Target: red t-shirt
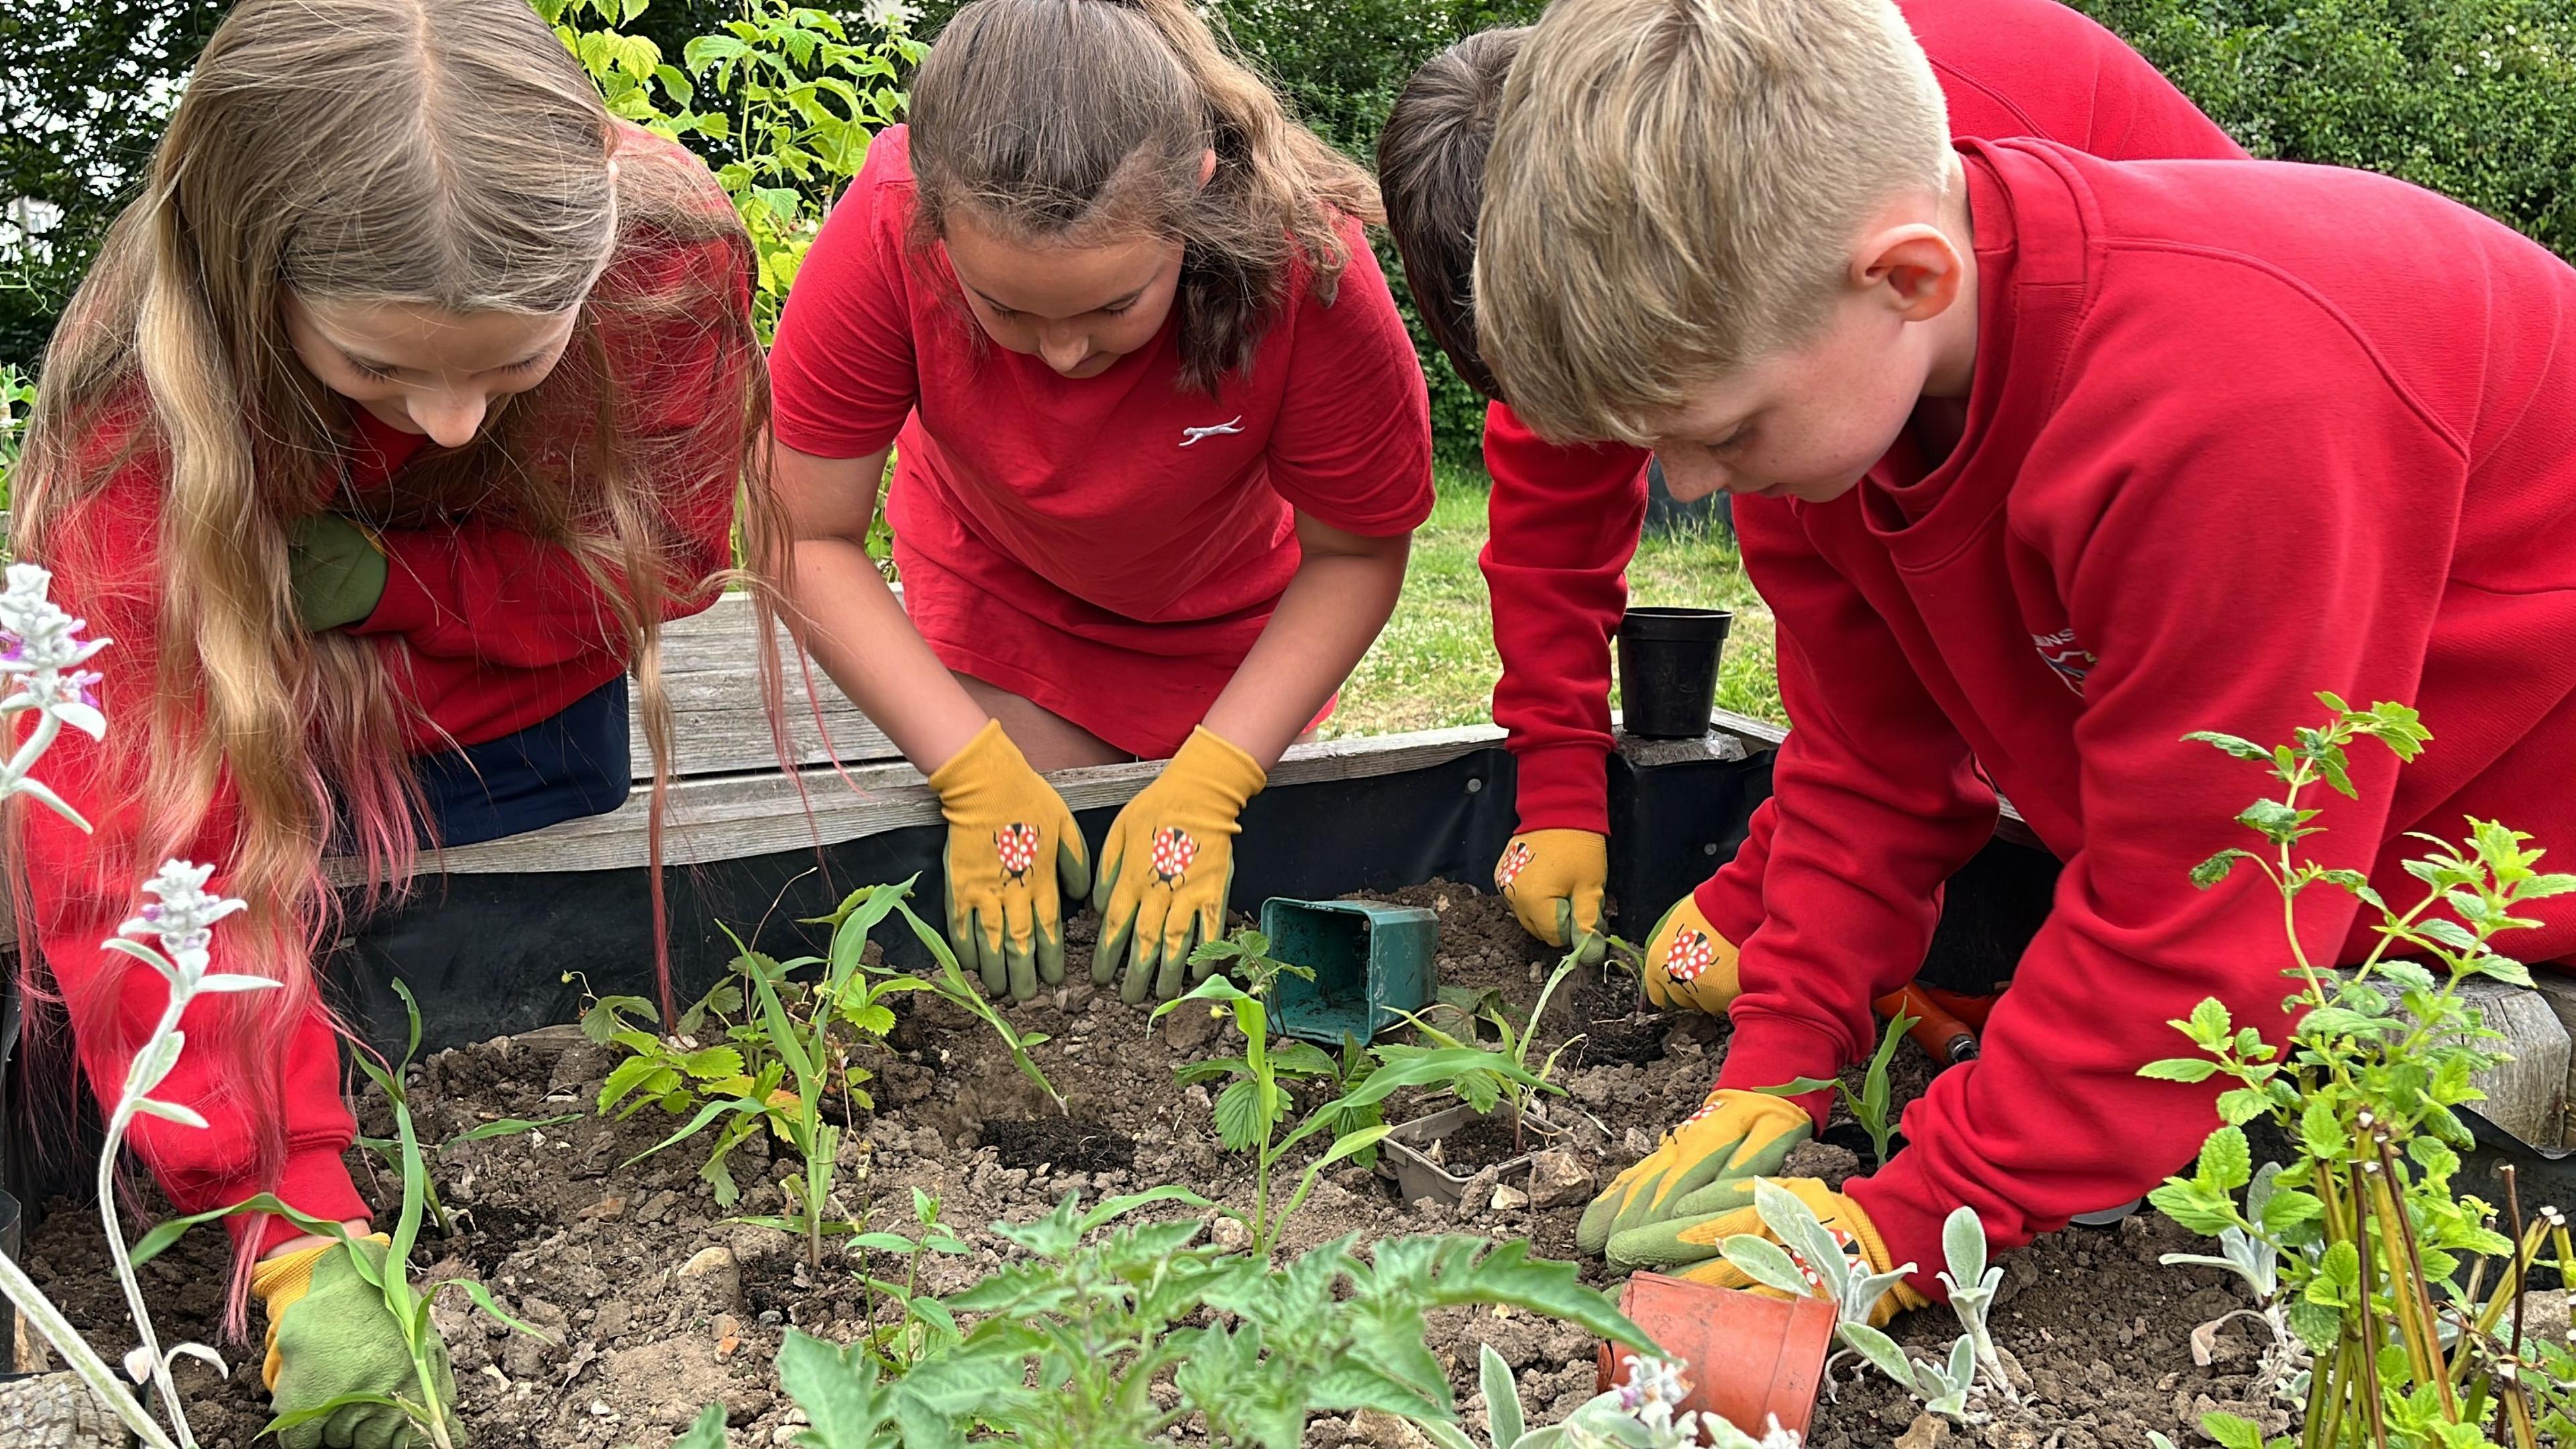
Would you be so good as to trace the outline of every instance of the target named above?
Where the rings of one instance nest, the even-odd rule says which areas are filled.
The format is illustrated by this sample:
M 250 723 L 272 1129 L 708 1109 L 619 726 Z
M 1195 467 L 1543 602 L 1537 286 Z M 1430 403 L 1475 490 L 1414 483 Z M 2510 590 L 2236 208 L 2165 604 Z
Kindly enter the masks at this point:
M 2375 744 L 2352 750 L 2353 800 L 2320 788 L 2308 858 L 2362 872 L 2401 909 L 2424 895 L 2401 863 L 2427 849 L 2410 830 L 2457 838 L 2470 815 L 2529 832 L 2554 860 L 2576 852 L 2576 648 L 2576 450 L 2576 270 L 2506 227 L 2435 195 L 2368 173 L 2270 163 L 2108 162 L 2040 141 L 1964 143 L 1979 265 L 1978 351 L 1964 439 L 1936 469 L 1900 446 L 1853 491 L 1826 505 L 1737 499 L 1745 564 L 1779 618 L 1783 693 L 1796 724 L 1779 754 L 1760 926 L 1745 941 L 1725 1087 L 1767 1086 L 1858 1061 L 1875 1035 L 1870 1002 L 1911 976 L 1933 933 L 1936 891 L 1991 835 L 1998 787 L 2065 865 L 2051 913 L 1989 1021 L 1979 1060 L 1945 1071 L 1905 1115 L 1909 1149 L 1852 1188 L 1898 1260 L 1937 1266 L 1943 1215 L 1966 1202 L 2000 1248 L 2139 1193 L 2187 1161 L 2214 1124 L 2217 1088 L 2139 1079 L 2141 1063 L 2190 1050 L 2168 1023 L 2211 995 L 2277 1040 L 2287 952 L 2279 898 L 2257 871 L 2199 892 L 2188 873 L 2220 848 L 2254 844 L 2234 816 L 2273 785 L 2261 770 L 2182 736 L 2217 729 L 2270 745 L 2321 719 L 2316 690 L 2419 708 L 2433 743 L 2404 771 Z M 2339 889 L 2301 896 L 2300 931 L 2310 959 L 2353 961 L 2374 944 L 2373 917 Z M 2525 960 L 2576 949 L 2576 896 L 2522 911 L 2544 925 L 2497 943 Z
M 1137 755 L 1166 756 L 1185 738 L 1248 651 L 1300 562 L 1292 524 L 1298 511 L 1348 533 L 1390 537 L 1418 526 L 1432 506 L 1427 398 L 1417 358 L 1358 224 L 1341 227 L 1352 260 L 1329 304 L 1298 277 L 1248 371 L 1227 376 L 1215 398 L 1178 386 L 1177 312 L 1153 343 L 1094 379 L 1064 379 L 1039 359 L 995 347 L 966 310 L 940 250 L 908 251 L 914 196 L 904 128 L 884 132 L 803 262 L 772 347 L 777 437 L 818 457 L 858 458 L 895 444 L 898 461 L 888 506 L 912 620 L 946 664 L 1022 694 Z
M 130 1053 L 155 1025 L 168 997 L 158 975 L 101 945 L 140 902 L 133 859 L 143 822 L 134 797 L 140 763 L 131 749 L 149 727 L 166 574 L 158 546 L 166 478 L 160 453 L 144 441 L 98 490 L 68 510 L 51 530 L 39 560 L 55 572 L 52 598 L 114 644 L 95 659 L 114 750 L 67 730 L 36 772 L 97 827 L 86 836 L 43 808 L 23 812 L 29 936 L 36 942 L 69 1008 L 81 1064 L 103 1097 L 118 1091 Z M 500 521 L 467 515 L 441 526 L 387 530 L 388 584 L 374 613 L 351 631 L 374 639 L 394 689 L 405 696 L 411 748 L 419 754 L 498 739 L 553 716 L 626 670 L 623 632 L 571 554 Z M 715 596 L 696 585 L 731 563 L 730 533 L 743 439 L 740 427 L 694 428 L 721 399 L 743 397 L 740 371 L 760 365 L 746 329 L 735 347 L 703 319 L 706 305 L 750 310 L 749 252 L 735 240 L 681 244 L 650 235 L 634 239 L 594 290 L 590 311 L 617 387 L 618 427 L 649 498 L 665 511 L 671 617 L 702 610 Z M 355 1128 L 343 1103 L 336 1034 L 318 1006 L 263 1050 L 279 1062 L 275 1082 L 229 1081 L 209 1016 L 240 997 L 193 1004 L 184 1023 L 193 1045 L 154 1096 L 197 1109 L 206 1130 L 138 1118 L 132 1140 L 180 1212 L 230 1205 L 266 1189 L 307 1213 L 338 1220 L 367 1212 L 341 1160 Z M 423 442 L 354 407 L 345 461 L 352 491 L 366 496 L 414 459 Z M 235 855 L 238 823 L 230 784 L 219 779 L 210 810 L 181 854 L 219 868 Z M 251 1095 L 269 1096 L 287 1131 L 283 1176 L 262 1182 Z M 633 132 L 629 145 L 696 172 L 711 210 L 731 205 L 701 165 L 677 147 Z M 598 410 L 585 401 L 551 434 L 549 454 L 578 457 Z M 91 439 L 99 459 L 114 459 L 131 440 L 139 403 Z M 269 1240 L 295 1235 L 283 1219 L 271 1219 Z
M 1611 637 L 1627 602 L 1624 570 L 1635 551 L 1647 501 L 1646 452 L 1619 444 L 1557 448 L 1535 437 L 1504 405 L 1489 408 L 1484 454 L 1492 477 L 1488 544 L 1480 560 L 1491 591 L 1496 645 L 1503 666 L 1492 707 L 1518 763 L 1517 808 L 1522 829 L 1569 828 L 1608 832 L 1605 764 L 1612 742 L 1608 705 Z M 1900 7 L 1926 51 L 1947 100 L 1952 134 L 1963 137 L 2039 136 L 2112 159 L 2239 159 L 2244 153 L 2147 62 L 2102 26 L 2052 0 L 1901 0 Z M 1758 915 L 1759 849 L 1749 845 L 1728 875 L 1752 883 L 1754 896 L 1730 913 Z

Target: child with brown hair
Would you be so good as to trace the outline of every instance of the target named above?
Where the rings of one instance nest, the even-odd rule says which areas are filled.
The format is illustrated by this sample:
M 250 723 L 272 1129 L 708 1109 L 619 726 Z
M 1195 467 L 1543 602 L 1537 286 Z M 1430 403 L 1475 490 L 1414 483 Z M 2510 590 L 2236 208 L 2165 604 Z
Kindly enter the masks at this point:
M 137 886 L 171 856 L 218 864 L 214 889 L 250 903 L 218 941 L 219 970 L 278 978 L 284 990 L 207 998 L 189 1008 L 186 1051 L 155 1097 L 194 1110 L 205 1127 L 138 1119 L 132 1141 L 180 1212 L 224 1208 L 263 1192 L 364 1236 L 370 1211 L 341 1161 L 355 1128 L 342 1098 L 336 1022 L 320 1000 L 313 957 L 337 925 L 324 849 L 355 855 L 374 895 L 403 888 L 420 852 L 614 808 L 627 795 L 630 668 L 661 777 L 670 724 L 654 661 L 661 622 L 713 601 L 766 391 L 750 314 L 750 244 L 715 179 L 679 147 L 612 120 L 582 69 L 522 0 L 242 0 L 208 41 L 137 198 L 117 221 L 52 341 L 18 482 L 12 549 L 54 570 L 56 598 L 114 646 L 97 660 L 110 729 L 103 743 L 68 734 L 48 758 L 49 783 L 97 824 L 87 836 L 44 809 L 18 815 L 26 920 L 96 1090 L 111 1095 L 165 1003 L 159 976 L 102 945 L 137 908 Z M 268 1310 L 268 1380 L 280 1413 L 413 1382 L 399 1333 L 343 1248 L 276 1216 L 230 1219 L 254 1291 Z M 280 1435 L 288 1446 L 400 1443 L 410 1431 L 398 1409 L 357 1403 Z
M 1502 668 L 1492 707 L 1518 763 L 1519 828 L 1496 865 L 1495 883 L 1534 938 L 1599 957 L 1607 867 L 1610 640 L 1626 604 L 1625 569 L 1637 546 L 1647 500 L 1646 450 L 1612 441 L 1556 445 L 1537 438 L 1501 398 L 1477 348 L 1471 281 L 1487 154 L 1509 69 L 1531 31 L 1520 26 L 1475 34 L 1425 63 L 1397 100 L 1381 136 L 1378 161 L 1390 227 L 1424 321 L 1462 376 L 1490 398 L 1484 449 L 1491 480 L 1488 542 L 1482 554 Z M 1931 62 L 1954 137 L 2038 136 L 2112 158 L 2242 158 L 2244 153 L 2142 58 L 2098 24 L 2052 0 L 1904 0 L 1898 7 Z M 1577 1231 L 1583 1249 L 1598 1253 L 1621 1222 L 1724 1177 L 1770 1170 L 1806 1133 L 1806 1116 L 1769 1096 L 1723 1093 L 1606 1191 Z M 1646 939 L 1645 992 L 1659 1006 L 1721 1014 L 1736 995 L 1738 946 L 1761 922 L 1761 886 L 1775 808 L 1766 801 L 1732 861 L 1663 914 Z
M 1024 998 L 1063 978 L 1063 901 L 1089 893 L 1104 914 L 1092 978 L 1103 985 L 1124 966 L 1123 996 L 1176 995 L 1195 945 L 1221 934 L 1238 816 L 1285 748 L 1317 719 L 1394 608 L 1413 529 L 1431 508 L 1427 401 L 1418 363 L 1360 228 L 1379 217 L 1370 179 L 1296 123 L 1183 0 L 976 0 L 950 20 L 912 81 L 909 126 L 882 134 L 805 261 L 776 338 L 778 476 L 796 521 L 794 592 L 800 636 L 836 682 L 931 780 L 950 824 L 946 861 L 949 936 L 992 988 Z M 1039 771 L 1139 757 L 1171 761 L 1113 822 L 1096 871 L 1068 809 Z M 896 458 L 888 507 L 904 594 L 899 602 L 864 550 L 890 448 Z
M 1933 65 L 1887 0 L 1557 0 L 1512 67 L 1490 156 L 1475 268 L 1479 344 L 1505 395 L 1538 437 L 1655 447 L 1678 496 L 1731 493 L 1748 572 L 1778 615 L 1788 733 L 1719 1087 L 1731 1091 L 1835 1074 L 1875 1036 L 1870 1007 L 1923 959 L 1942 882 L 1990 836 L 1999 787 L 2065 864 L 2054 909 L 1988 1023 L 1979 1060 L 1946 1070 L 1906 1114 L 1907 1149 L 1842 1192 L 1791 1184 L 1875 1265 L 1937 1265 L 1945 1213 L 1968 1203 L 2001 1248 L 2138 1193 L 2186 1160 L 2213 1126 L 2215 1091 L 2137 1077 L 2175 1044 L 2167 1023 L 2210 995 L 2276 1040 L 2284 1033 L 2280 901 L 2256 879 L 2194 891 L 2190 870 L 2231 838 L 2246 789 L 2238 765 L 2182 736 L 2209 728 L 2271 741 L 2311 722 L 2314 691 L 2415 704 L 2436 742 L 2401 778 L 2388 756 L 2355 761 L 2356 799 L 2326 797 L 2317 855 L 2398 894 L 2410 832 L 2498 818 L 2561 850 L 2576 829 L 2564 763 L 2576 749 L 2576 558 L 2557 542 L 2576 518 L 2576 354 L 2556 342 L 2576 316 L 2576 270 L 2495 221 L 2385 177 L 2285 163 L 2103 160 L 2050 140 L 1954 140 Z M 1755 1223 L 1739 1181 L 1621 1208 L 1610 1257 L 1738 1283 L 1717 1245 Z M 2306 899 L 2298 923 L 2311 958 L 2353 960 L 2375 940 L 2350 898 Z M 2537 903 L 2532 955 L 2576 946 L 2576 902 Z M 1883 1310 L 1939 1289 L 1921 1272 Z

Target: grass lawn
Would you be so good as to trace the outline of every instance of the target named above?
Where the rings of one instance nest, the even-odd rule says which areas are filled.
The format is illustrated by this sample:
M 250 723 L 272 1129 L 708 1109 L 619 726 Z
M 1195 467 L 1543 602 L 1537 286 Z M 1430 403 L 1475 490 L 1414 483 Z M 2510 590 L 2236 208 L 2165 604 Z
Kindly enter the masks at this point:
M 1487 722 L 1500 665 L 1492 641 L 1488 592 L 1476 560 L 1486 538 L 1487 478 L 1479 471 L 1443 469 L 1437 480 L 1439 498 L 1432 517 L 1417 532 L 1404 594 L 1392 619 L 1342 691 L 1340 708 L 1324 729 L 1334 736 L 1399 732 Z M 1730 608 L 1736 613 L 1723 658 L 1717 703 L 1721 707 L 1776 722 L 1782 718 L 1774 670 L 1773 620 L 1743 574 L 1732 542 L 1720 531 L 1693 531 L 1650 537 L 1641 545 L 1628 573 L 1632 603 Z

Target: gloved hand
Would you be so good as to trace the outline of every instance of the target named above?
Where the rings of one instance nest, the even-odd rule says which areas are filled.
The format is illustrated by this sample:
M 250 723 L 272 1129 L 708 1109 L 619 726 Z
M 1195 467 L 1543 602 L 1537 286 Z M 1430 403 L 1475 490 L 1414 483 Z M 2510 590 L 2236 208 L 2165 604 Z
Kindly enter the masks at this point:
M 1183 991 L 1184 968 L 1196 943 L 1221 940 L 1233 869 L 1231 846 L 1241 809 L 1266 783 L 1266 773 L 1242 750 L 1200 725 L 1155 780 L 1128 803 L 1110 827 L 1091 897 L 1102 918 L 1093 971 L 1094 984 L 1106 986 L 1124 956 L 1127 964 L 1120 994 L 1129 1003 L 1140 1001 L 1150 986 L 1158 999 L 1169 1000 Z M 1186 973 L 1203 980 L 1211 967 Z
M 1052 986 L 1064 980 L 1062 899 L 1080 900 L 1092 883 L 1085 843 L 1071 813 L 1053 787 L 1031 767 L 997 721 L 989 721 L 965 747 L 928 777 L 950 828 L 945 855 L 947 934 L 961 964 L 978 970 L 987 994 L 998 998 L 1006 990 L 1018 1001 L 1034 998 L 1041 980 Z
M 259 1263 L 254 1270 L 251 1290 L 265 1302 L 269 1345 L 263 1374 L 279 1416 L 355 1393 L 373 1393 L 418 1400 L 421 1389 L 398 1326 L 378 1287 L 364 1279 L 350 1254 L 362 1251 L 382 1265 L 390 1240 L 381 1234 L 347 1245 L 335 1242 Z M 283 1430 L 277 1437 L 284 1449 L 413 1449 L 427 1443 L 400 1408 L 352 1403 L 324 1417 Z M 435 1385 L 443 1406 L 454 1408 L 455 1388 L 444 1345 L 436 1347 Z
M 1653 1269 L 1716 1287 L 1750 1289 L 1777 1297 L 1780 1291 L 1758 1284 L 1720 1254 L 1726 1239 L 1740 1234 L 1778 1242 L 1749 1200 L 1739 1207 L 1695 1217 L 1681 1217 L 1619 1233 L 1610 1243 L 1609 1258 L 1614 1265 Z M 1865 1262 L 1869 1273 L 1884 1274 L 1895 1268 L 1880 1236 L 1856 1201 L 1832 1190 L 1816 1179 L 1774 1179 L 1775 1183 L 1802 1199 L 1844 1251 Z M 1899 1311 L 1925 1306 L 1930 1300 L 1900 1281 L 1881 1294 L 1871 1310 L 1869 1322 L 1881 1327 Z M 1814 1287 L 1821 1285 L 1794 1245 L 1783 1244 Z
M 1607 869 L 1606 838 L 1596 832 L 1574 829 L 1545 829 L 1514 835 L 1496 864 L 1494 881 L 1527 932 L 1542 943 L 1561 949 L 1578 948 L 1584 965 L 1598 965 L 1606 952 L 1602 915 Z
M 1650 938 L 1645 954 L 1644 989 L 1649 1000 L 1660 1008 L 1722 1015 L 1740 992 L 1738 949 L 1709 924 L 1692 896 L 1685 896 L 1666 913 Z
M 1677 1213 L 1684 1197 L 1702 1193 L 1700 1213 L 1751 1201 L 1753 1179 L 1776 1173 L 1791 1150 L 1813 1136 L 1813 1121 L 1807 1112 L 1785 1099 L 1742 1090 L 1715 1090 L 1692 1116 L 1665 1137 L 1653 1153 L 1626 1169 L 1590 1204 L 1577 1227 L 1577 1245 L 1584 1253 L 1599 1253 L 1614 1245 L 1620 1233 L 1659 1222 Z M 1634 1267 L 1612 1256 L 1613 1267 Z
M 388 566 L 383 546 L 372 531 L 341 514 L 319 513 L 293 520 L 288 529 L 290 576 L 298 622 L 307 632 L 318 633 L 362 622 L 374 612 L 386 585 Z

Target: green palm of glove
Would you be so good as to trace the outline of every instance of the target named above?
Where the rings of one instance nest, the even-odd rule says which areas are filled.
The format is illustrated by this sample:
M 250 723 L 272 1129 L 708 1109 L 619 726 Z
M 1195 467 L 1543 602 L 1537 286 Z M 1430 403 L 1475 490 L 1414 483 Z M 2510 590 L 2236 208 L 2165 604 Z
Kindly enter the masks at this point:
M 319 633 L 363 622 L 374 612 L 387 584 L 388 563 L 381 546 L 366 528 L 339 514 L 321 513 L 298 518 L 288 528 L 290 579 L 299 624 L 309 633 Z
M 273 1349 L 278 1365 L 272 1385 L 273 1408 L 282 1417 L 355 1394 L 419 1401 L 421 1387 L 398 1325 L 385 1303 L 382 1289 L 364 1279 L 350 1253 L 364 1250 L 379 1267 L 387 1250 L 383 1244 L 362 1240 L 353 1247 L 332 1247 L 314 1262 L 309 1289 L 285 1308 L 275 1323 Z M 405 1411 L 387 1402 L 352 1402 L 322 1416 L 284 1429 L 275 1436 L 283 1449 L 415 1449 L 430 1442 Z M 463 1444 L 453 1416 L 456 1390 L 445 1347 L 432 1336 L 435 1387 L 443 1410 L 448 1411 L 451 1441 Z
M 1577 1228 L 1577 1246 L 1585 1253 L 1603 1253 L 1618 1234 L 1668 1220 L 1688 1210 L 1700 1215 L 1749 1204 L 1755 1179 L 1777 1174 L 1790 1152 L 1813 1135 L 1813 1121 L 1804 1110 L 1781 1098 L 1746 1091 L 1714 1090 L 1695 1114 L 1663 1139 L 1656 1151 L 1621 1173 L 1588 1207 Z

